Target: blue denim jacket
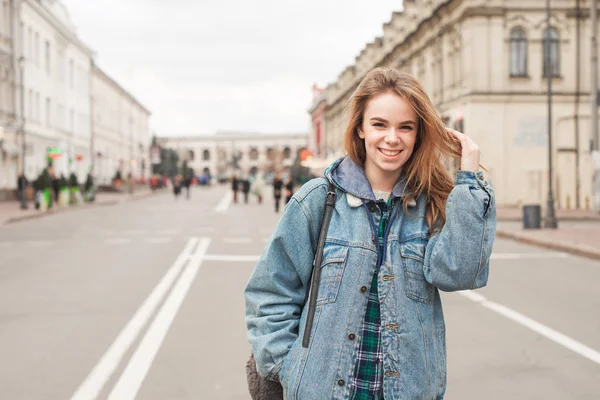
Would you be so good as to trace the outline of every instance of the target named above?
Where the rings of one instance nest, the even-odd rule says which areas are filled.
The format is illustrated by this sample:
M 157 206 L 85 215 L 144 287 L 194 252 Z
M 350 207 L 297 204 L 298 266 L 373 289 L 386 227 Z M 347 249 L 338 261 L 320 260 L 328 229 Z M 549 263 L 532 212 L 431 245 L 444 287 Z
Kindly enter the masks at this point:
M 245 290 L 248 337 L 254 352 L 259 373 L 269 379 L 279 378 L 283 386 L 285 399 L 348 399 L 352 389 L 347 386 L 354 372 L 370 283 L 377 264 L 378 244 L 363 203 L 376 200 L 363 170 L 346 157 L 337 161 L 326 172 L 325 177 L 309 181 L 294 195 L 259 260 Z M 425 217 L 425 196 L 408 204 L 409 216 L 402 211 L 404 182 L 400 179 L 391 194 L 398 198 L 384 243 L 384 258 L 378 276 L 384 359 L 384 398 L 389 399 L 443 399 L 446 386 L 446 358 L 444 317 L 438 290 L 451 291 L 481 288 L 487 284 L 490 257 L 495 236 L 496 214 L 493 190 L 481 173 L 460 171 L 446 203 L 447 220 L 442 230 L 431 237 Z M 301 343 L 305 325 L 307 294 L 328 184 L 326 178 L 337 186 L 337 198 L 325 244 L 317 303 L 309 348 L 303 348 Z

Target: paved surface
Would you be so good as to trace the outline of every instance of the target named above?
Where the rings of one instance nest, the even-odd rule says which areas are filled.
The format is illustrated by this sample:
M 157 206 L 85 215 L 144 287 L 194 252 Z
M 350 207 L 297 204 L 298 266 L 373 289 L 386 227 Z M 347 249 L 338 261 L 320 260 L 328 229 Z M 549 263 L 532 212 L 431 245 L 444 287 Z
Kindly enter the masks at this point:
M 0 227 L 0 397 L 13 400 L 98 398 L 103 399 L 247 399 L 244 367 L 249 351 L 245 330 L 243 290 L 257 259 L 278 219 L 269 200 L 259 207 L 252 198 L 251 204 L 227 205 L 228 186 L 194 189 L 190 201 L 166 193 L 105 207 L 88 207 Z M 596 284 L 600 281 L 600 261 L 499 239 L 496 243 L 489 287 L 465 294 L 447 293 L 443 295 L 447 326 L 449 383 L 446 399 L 575 399 L 600 398 L 600 301 Z

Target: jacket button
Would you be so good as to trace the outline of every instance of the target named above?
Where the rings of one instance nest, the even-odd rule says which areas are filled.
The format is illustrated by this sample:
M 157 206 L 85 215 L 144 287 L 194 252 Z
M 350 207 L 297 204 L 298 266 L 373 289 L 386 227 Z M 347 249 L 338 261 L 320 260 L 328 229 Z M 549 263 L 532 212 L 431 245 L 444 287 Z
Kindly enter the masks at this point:
M 373 204 L 370 204 L 368 208 L 369 208 L 369 211 L 373 213 L 377 211 L 378 208 L 376 204 L 372 203 Z
M 339 380 L 337 381 L 339 382 L 337 382 L 339 386 L 343 386 L 345 385 L 345 381 L 341 379 Z
M 348 336 L 349 341 L 350 340 L 354 340 L 356 336 L 355 335 L 354 333 L 350 333 Z
M 375 243 L 376 242 L 376 238 L 377 237 L 373 236 L 372 236 L 371 240 L 372 238 L 372 243 Z
M 364 286 L 361 286 L 360 290 L 363 294 L 364 293 L 367 291 L 367 287 L 363 285 Z

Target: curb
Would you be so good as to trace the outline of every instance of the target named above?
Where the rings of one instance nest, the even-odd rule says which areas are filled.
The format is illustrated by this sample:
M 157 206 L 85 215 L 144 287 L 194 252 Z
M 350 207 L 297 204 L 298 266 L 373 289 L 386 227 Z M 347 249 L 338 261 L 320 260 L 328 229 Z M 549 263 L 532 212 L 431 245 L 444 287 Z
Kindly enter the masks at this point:
M 496 229 L 496 237 L 513 240 L 521 243 L 525 243 L 537 246 L 560 251 L 571 254 L 597 260 L 600 260 L 600 250 L 589 249 L 583 247 L 575 246 L 544 239 L 533 238 L 523 234 L 499 229 Z
M 109 206 L 127 203 L 128 202 L 148 198 L 156 193 L 150 192 L 144 195 L 129 197 L 125 199 L 102 201 L 91 203 L 86 203 L 75 206 L 71 206 L 63 208 L 53 208 L 46 211 L 28 215 L 12 217 L 0 224 L 0 226 L 28 220 L 36 219 L 48 216 L 90 208 L 105 206 Z

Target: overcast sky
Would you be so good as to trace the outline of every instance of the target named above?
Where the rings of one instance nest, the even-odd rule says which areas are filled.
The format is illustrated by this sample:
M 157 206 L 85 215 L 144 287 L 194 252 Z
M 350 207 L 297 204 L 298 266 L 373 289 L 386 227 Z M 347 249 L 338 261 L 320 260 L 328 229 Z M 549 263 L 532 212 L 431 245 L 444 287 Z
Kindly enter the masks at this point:
M 80 39 L 95 51 L 97 64 L 152 112 L 150 126 L 159 136 L 211 134 L 218 130 L 229 130 L 255 132 L 304 132 L 309 130 L 308 109 L 311 103 L 313 82 L 323 86 L 335 80 L 345 67 L 351 64 L 367 42 L 382 34 L 382 24 L 390 20 L 391 13 L 402 9 L 402 0 L 153 0 L 64 0 Z

